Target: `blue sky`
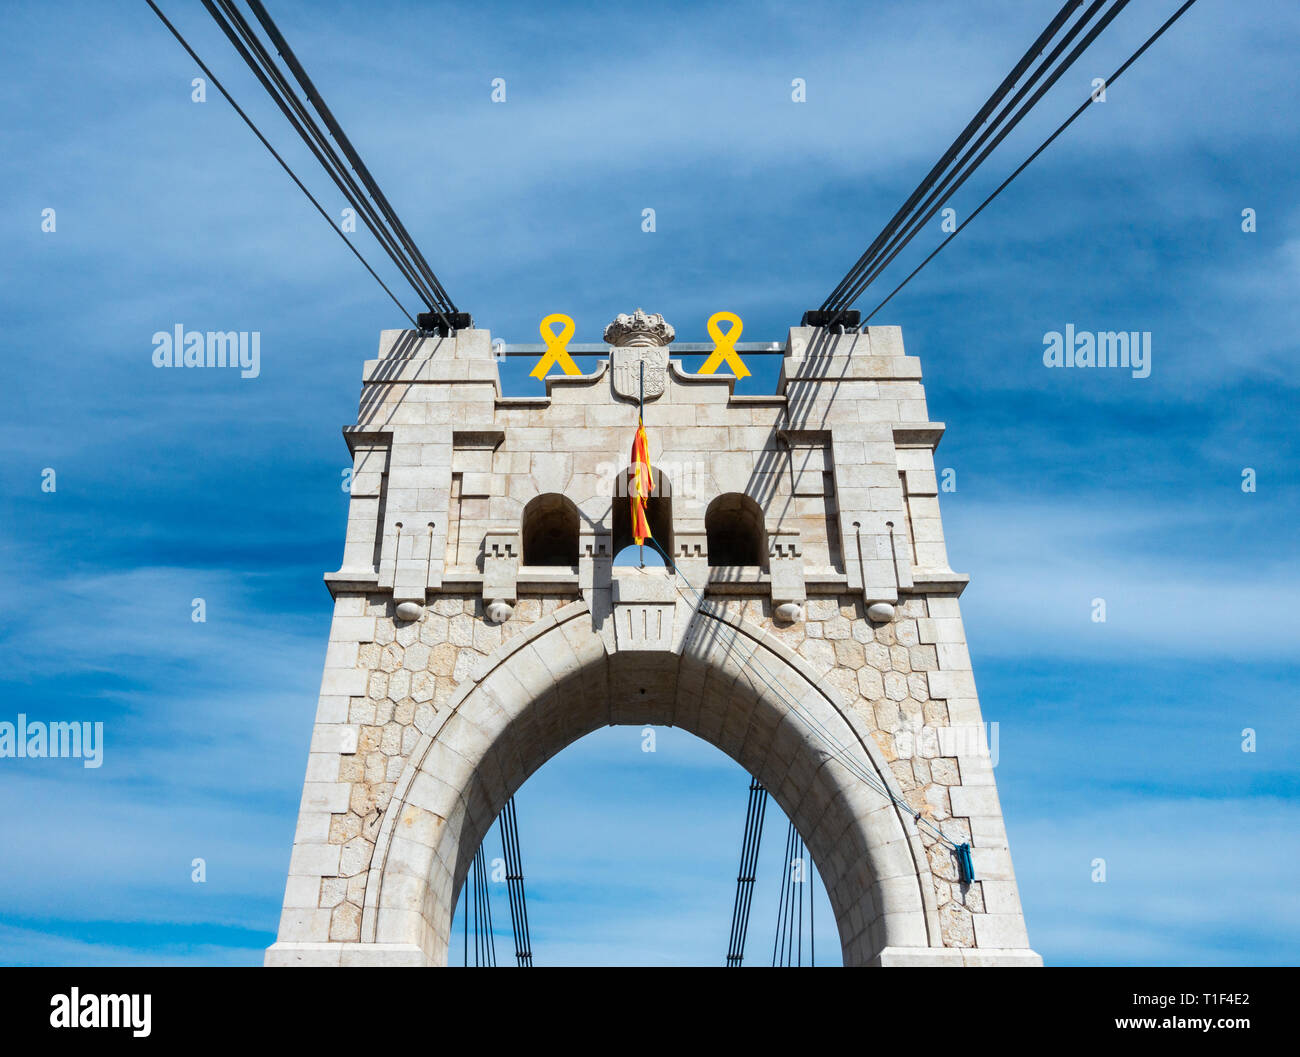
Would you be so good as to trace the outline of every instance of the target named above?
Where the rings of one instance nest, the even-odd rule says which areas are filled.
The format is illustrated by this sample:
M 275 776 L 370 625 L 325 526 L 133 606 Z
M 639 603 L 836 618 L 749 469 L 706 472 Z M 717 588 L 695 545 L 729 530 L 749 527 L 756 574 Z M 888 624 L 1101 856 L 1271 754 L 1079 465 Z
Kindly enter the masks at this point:
M 973 577 L 962 603 L 986 719 L 999 723 L 998 780 L 1033 946 L 1052 964 L 1294 964 L 1300 923 L 1292 893 L 1297 862 L 1296 340 L 1300 319 L 1295 107 L 1300 11 L 1203 0 L 881 314 L 924 364 L 931 417 L 949 425 L 936 462 L 956 470 L 957 490 L 941 500 L 952 567 Z M 217 94 L 191 102 L 193 65 L 144 5 L 12 3 L 0 12 L 2 319 L 12 412 L 4 418 L 0 716 L 104 721 L 105 765 L 89 771 L 73 761 L 0 760 L 0 963 L 258 963 L 277 922 L 331 608 L 320 575 L 339 566 L 346 511 L 340 426 L 355 420 L 361 362 L 401 317 Z M 541 316 L 566 311 L 589 342 L 618 311 L 663 311 L 684 341 L 705 341 L 705 319 L 724 307 L 743 316 L 746 340 L 776 340 L 831 288 L 1059 5 L 1051 1 L 666 6 L 357 4 L 278 1 L 271 10 L 456 301 L 507 342 L 535 341 Z M 530 780 L 517 797 L 537 962 L 719 963 L 724 955 L 748 779 L 716 750 L 681 732 L 659 731 L 657 753 L 641 753 L 639 731 L 614 727 L 572 746 Z M 1176 6 L 1137 0 L 951 204 L 962 217 Z M 165 9 L 333 211 L 342 207 L 196 2 L 171 0 Z M 261 376 L 153 369 L 151 335 L 176 326 L 262 332 Z M 1043 368 L 1043 334 L 1076 328 L 1152 332 L 1152 375 Z M 751 959 L 770 946 L 785 821 L 771 808 L 751 933 Z M 884 279 L 897 282 L 942 236 L 934 222 Z M 511 365 L 508 392 L 534 391 L 524 365 Z M 820 905 L 818 956 L 838 957 Z M 492 78 L 507 79 L 507 103 L 490 103 Z M 771 370 L 757 370 L 748 391 L 771 391 Z M 207 623 L 190 622 L 192 598 L 207 599 Z M 207 860 L 207 884 L 190 882 L 193 857 Z M 792 78 L 806 78 L 807 103 L 790 102 Z M 642 208 L 656 209 L 657 232 L 641 232 Z M 1242 468 L 1256 469 L 1258 491 L 1241 491 Z M 1107 599 L 1107 622 L 1090 620 L 1095 597 Z M 1245 727 L 1257 731 L 1257 752 L 1240 751 Z M 44 468 L 57 471 L 57 492 L 41 492 Z

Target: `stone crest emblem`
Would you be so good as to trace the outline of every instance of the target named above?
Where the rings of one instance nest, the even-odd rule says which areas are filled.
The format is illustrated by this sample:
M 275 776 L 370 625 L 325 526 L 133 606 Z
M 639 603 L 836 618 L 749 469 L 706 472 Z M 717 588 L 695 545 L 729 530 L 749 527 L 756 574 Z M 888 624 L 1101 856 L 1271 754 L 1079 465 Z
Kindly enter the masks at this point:
M 612 380 L 615 394 L 626 399 L 637 400 L 644 381 L 644 399 L 650 400 L 661 396 L 665 390 L 669 356 L 668 344 L 676 338 L 674 328 L 659 314 L 648 314 L 639 308 L 632 314 L 621 314 L 605 329 L 604 340 L 611 345 Z
M 667 347 L 616 347 L 611 350 L 612 377 L 614 390 L 619 396 L 635 401 L 641 396 L 642 366 L 644 362 L 644 399 L 648 401 L 661 396 L 665 389 L 669 356 Z

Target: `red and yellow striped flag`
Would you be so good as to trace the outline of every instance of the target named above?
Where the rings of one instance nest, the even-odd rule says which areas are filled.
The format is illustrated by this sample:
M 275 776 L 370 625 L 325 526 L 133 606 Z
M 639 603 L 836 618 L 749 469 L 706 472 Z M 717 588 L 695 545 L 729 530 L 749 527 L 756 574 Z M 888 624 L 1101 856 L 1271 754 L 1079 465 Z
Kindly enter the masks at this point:
M 639 416 L 637 430 L 633 444 L 629 474 L 629 493 L 631 506 L 632 534 L 637 545 L 642 545 L 646 539 L 652 536 L 646 515 L 646 504 L 654 487 L 651 468 L 648 440 L 643 422 Z

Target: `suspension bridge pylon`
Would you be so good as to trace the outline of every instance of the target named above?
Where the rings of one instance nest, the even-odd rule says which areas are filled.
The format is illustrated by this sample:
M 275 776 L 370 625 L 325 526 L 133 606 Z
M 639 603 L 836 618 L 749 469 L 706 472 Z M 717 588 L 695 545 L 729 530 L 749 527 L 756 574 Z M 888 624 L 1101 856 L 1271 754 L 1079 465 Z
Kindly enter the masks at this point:
M 950 570 L 941 523 L 934 452 L 945 427 L 928 416 L 919 360 L 905 354 L 899 328 L 793 327 L 782 344 L 733 346 L 742 360 L 770 354 L 779 366 L 774 393 L 736 392 L 736 374 L 688 371 L 681 357 L 707 350 L 678 345 L 662 316 L 620 315 L 597 348 L 570 347 L 580 373 L 551 368 L 544 396 L 504 396 L 498 371 L 504 355 L 543 356 L 544 346 L 495 345 L 488 330 L 386 331 L 364 370 L 357 423 L 343 429 L 353 462 L 342 567 L 326 576 L 334 611 L 277 941 L 266 953 L 267 965 L 446 965 L 457 900 L 485 834 L 526 779 L 568 744 L 607 724 L 678 725 L 730 755 L 767 790 L 796 829 L 828 894 L 845 965 L 1039 965 L 1025 926 L 959 606 L 968 577 Z M 629 502 L 629 450 L 642 420 L 652 465 L 635 526 Z M 666 558 L 664 567 L 617 567 L 613 559 L 641 533 Z

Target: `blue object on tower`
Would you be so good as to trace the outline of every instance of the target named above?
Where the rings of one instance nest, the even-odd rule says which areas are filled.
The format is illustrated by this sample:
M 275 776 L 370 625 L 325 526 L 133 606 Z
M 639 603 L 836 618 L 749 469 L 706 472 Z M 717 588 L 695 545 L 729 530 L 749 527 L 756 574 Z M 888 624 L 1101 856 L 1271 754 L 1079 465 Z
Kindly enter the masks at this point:
M 963 843 L 956 846 L 954 850 L 958 864 L 961 883 L 970 884 L 975 880 L 975 876 L 969 843 Z

